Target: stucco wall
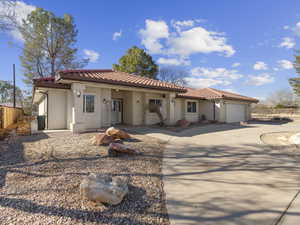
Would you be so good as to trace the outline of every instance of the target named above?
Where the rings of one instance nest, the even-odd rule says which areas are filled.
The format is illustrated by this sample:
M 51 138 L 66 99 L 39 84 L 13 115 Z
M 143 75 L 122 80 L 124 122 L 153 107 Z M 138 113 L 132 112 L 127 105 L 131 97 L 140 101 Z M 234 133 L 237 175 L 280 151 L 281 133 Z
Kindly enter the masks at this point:
M 73 102 L 73 92 L 71 90 L 67 90 L 66 94 L 67 96 L 67 128 L 70 129 L 71 129 L 72 117 L 72 108 L 74 103 Z
M 122 119 L 123 117 L 123 123 L 126 124 L 132 124 L 133 122 L 133 118 L 132 101 L 132 92 L 126 91 L 118 91 L 112 90 L 111 94 L 112 92 L 111 98 L 114 99 L 121 99 L 123 103 L 123 114 Z
M 148 125 L 156 124 L 160 122 L 158 115 L 155 113 L 150 113 L 148 107 L 150 98 L 151 99 L 160 99 L 162 104 L 161 108 L 162 116 L 163 114 L 163 119 L 165 120 L 167 119 L 166 115 L 167 111 L 166 104 L 166 100 L 167 99 L 163 98 L 162 94 L 149 93 L 145 93 L 145 100 L 144 102 L 146 110 L 145 111 L 145 124 Z
M 106 127 L 111 125 L 111 89 L 107 88 L 102 88 L 100 89 L 101 97 L 100 95 L 101 108 L 100 106 L 101 112 L 101 126 L 102 126 Z
M 199 120 L 199 101 L 197 100 L 185 99 L 184 102 L 184 118 L 189 121 L 192 122 L 198 122 Z M 196 102 L 196 112 L 194 113 L 187 112 L 187 103 L 189 102 Z
M 207 121 L 208 120 L 214 120 L 214 102 L 205 100 L 201 100 L 200 102 L 199 100 L 199 118 L 202 119 L 202 115 L 204 115 Z M 218 115 L 217 108 L 219 108 L 215 106 L 215 115 L 217 121 L 218 119 Z
M 183 103 L 184 105 L 184 100 L 180 98 L 176 98 L 178 99 L 175 99 L 175 122 L 184 118 L 184 108 Z
M 132 125 L 142 125 L 144 122 L 145 111 L 144 100 L 144 93 L 140 92 L 132 92 L 132 108 L 133 116 Z
M 38 115 L 42 116 L 40 115 L 46 115 L 47 105 L 45 97 L 39 104 L 38 107 Z
M 93 113 L 89 113 L 85 112 L 82 113 L 82 119 L 81 119 L 85 124 L 86 129 L 98 128 L 101 127 L 101 113 L 102 115 L 101 108 L 101 89 L 93 87 L 86 87 L 83 93 L 83 95 L 86 94 L 90 94 L 95 96 L 95 109 Z M 83 100 L 80 107 L 83 112 Z

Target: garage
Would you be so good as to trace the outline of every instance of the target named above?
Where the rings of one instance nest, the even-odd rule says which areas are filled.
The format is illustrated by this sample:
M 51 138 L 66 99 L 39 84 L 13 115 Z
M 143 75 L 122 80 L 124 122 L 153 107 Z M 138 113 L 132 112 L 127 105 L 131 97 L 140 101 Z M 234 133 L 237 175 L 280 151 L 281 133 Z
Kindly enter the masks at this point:
M 246 114 L 245 109 L 246 109 L 244 104 L 226 104 L 226 122 L 229 123 L 244 121 L 246 121 Z

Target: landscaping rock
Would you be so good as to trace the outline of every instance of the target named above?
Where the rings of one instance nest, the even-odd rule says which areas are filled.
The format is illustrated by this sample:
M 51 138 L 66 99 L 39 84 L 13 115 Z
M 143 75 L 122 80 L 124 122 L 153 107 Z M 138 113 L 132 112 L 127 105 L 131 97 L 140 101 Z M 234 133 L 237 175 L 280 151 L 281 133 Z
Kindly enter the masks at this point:
M 105 133 L 107 134 L 105 135 L 112 136 L 113 136 L 114 139 L 127 139 L 131 138 L 129 134 L 122 130 L 114 128 L 115 127 L 111 127 L 107 129 Z
M 102 145 L 106 145 L 110 144 L 114 140 L 112 136 L 109 136 L 104 133 L 98 133 L 100 134 L 96 134 L 91 140 L 91 144 L 94 145 L 98 145 L 96 146 Z
M 80 193 L 81 197 L 89 200 L 95 202 L 106 203 L 112 205 L 118 205 L 122 201 L 124 197 L 128 192 L 128 181 L 119 177 L 104 177 L 100 175 L 102 174 L 96 174 L 92 173 L 87 177 L 85 177 L 82 181 L 80 185 Z
M 297 133 L 293 135 L 289 138 L 289 141 L 291 144 L 300 145 L 300 133 Z
M 123 144 L 117 143 L 112 143 L 109 145 L 109 149 L 111 150 L 115 150 L 114 151 L 122 153 L 135 154 L 139 153 L 139 151 L 135 149 L 133 149 L 133 148 Z
M 183 128 L 184 128 L 188 127 L 191 123 L 188 121 L 184 119 L 180 120 L 177 121 L 177 125 Z

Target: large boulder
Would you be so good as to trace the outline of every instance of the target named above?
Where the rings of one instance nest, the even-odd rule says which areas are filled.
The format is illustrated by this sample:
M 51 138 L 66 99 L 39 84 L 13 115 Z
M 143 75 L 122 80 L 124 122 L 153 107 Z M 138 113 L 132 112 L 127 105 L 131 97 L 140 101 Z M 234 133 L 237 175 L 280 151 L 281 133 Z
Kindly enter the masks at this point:
M 99 174 L 95 174 L 93 173 L 83 179 L 80 185 L 80 194 L 82 198 L 95 202 L 106 203 L 112 205 L 116 205 L 120 203 L 128 192 L 128 180 L 123 177 L 104 177 Z
M 91 140 L 91 144 L 94 145 L 100 146 L 101 145 L 107 145 L 113 142 L 114 138 L 111 136 L 109 136 L 104 133 L 98 133 L 100 134 L 96 134 Z
M 291 144 L 300 145 L 300 133 L 297 133 L 293 135 L 289 138 L 289 141 Z
M 138 154 L 139 152 L 138 150 L 126 145 L 119 143 L 111 143 L 109 146 L 109 153 L 112 155 L 117 155 L 112 153 L 114 152 L 124 153 L 133 154 Z
M 115 127 L 111 127 L 107 129 L 105 133 L 107 134 L 105 135 L 111 136 L 115 139 L 127 139 L 131 138 L 129 134 L 122 130 L 114 128 Z

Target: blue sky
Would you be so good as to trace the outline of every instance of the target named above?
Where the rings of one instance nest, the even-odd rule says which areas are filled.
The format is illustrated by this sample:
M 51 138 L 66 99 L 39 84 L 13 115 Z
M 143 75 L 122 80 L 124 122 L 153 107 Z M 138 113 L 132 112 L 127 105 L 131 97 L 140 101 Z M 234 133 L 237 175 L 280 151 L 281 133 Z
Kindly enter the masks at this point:
M 99 1 L 95 0 L 85 1 L 32 0 L 18 3 L 17 10 L 20 20 L 35 7 L 41 7 L 51 11 L 61 16 L 65 13 L 71 14 L 74 18 L 79 32 L 77 46 L 82 57 L 88 57 L 92 60 L 86 68 L 111 68 L 125 52 L 129 48 L 134 45 L 141 47 L 151 54 L 156 61 L 161 67 L 172 66 L 187 70 L 189 74 L 187 81 L 191 87 L 211 87 L 228 90 L 255 97 L 264 98 L 276 89 L 289 88 L 288 78 L 296 76 L 291 63 L 294 59 L 295 49 L 299 49 L 300 31 L 300 2 L 296 0 L 254 0 L 250 1 L 234 0 L 206 0 L 184 1 L 180 0 L 150 1 L 131 0 L 123 1 Z M 22 70 L 19 60 L 20 50 L 17 46 L 22 46 L 22 42 L 16 31 L 8 34 L 0 34 L 0 56 L 1 60 L 0 73 L 0 80 L 11 80 L 12 63 L 16 64 L 18 77 L 17 84 L 23 88 L 26 88 L 22 82 Z M 14 41 L 14 46 L 8 43 Z

